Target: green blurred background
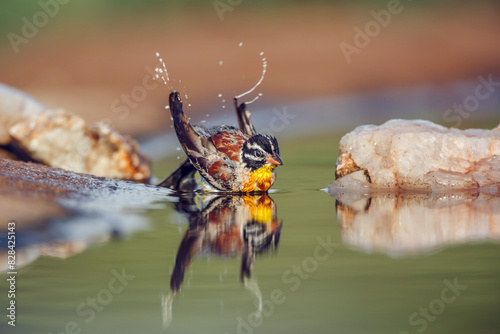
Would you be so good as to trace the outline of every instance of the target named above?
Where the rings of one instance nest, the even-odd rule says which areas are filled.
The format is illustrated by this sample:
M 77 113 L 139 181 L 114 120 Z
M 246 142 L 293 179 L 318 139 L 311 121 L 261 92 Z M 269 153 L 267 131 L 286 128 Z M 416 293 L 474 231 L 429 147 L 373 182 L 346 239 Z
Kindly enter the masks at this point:
M 476 82 L 479 75 L 497 77 L 500 72 L 500 44 L 497 39 L 500 28 L 500 7 L 497 1 L 400 1 L 401 12 L 391 16 L 390 23 L 347 61 L 340 46 L 343 42 L 353 46 L 357 28 L 363 30 L 374 19 L 373 12 L 387 11 L 389 1 L 202 1 L 70 1 L 66 4 L 60 4 L 56 14 L 16 51 L 9 41 L 9 32 L 21 36 L 25 17 L 30 23 L 42 9 L 40 3 L 53 5 L 55 1 L 25 1 L 4 0 L 0 4 L 0 81 L 28 92 L 50 107 L 62 107 L 79 114 L 91 121 L 108 120 L 119 130 L 138 136 L 152 135 L 169 130 L 169 120 L 163 113 L 168 89 L 160 84 L 147 92 L 147 96 L 135 101 L 126 117 L 113 109 L 113 102 L 140 86 L 158 63 L 155 53 L 160 52 L 167 65 L 174 88 L 188 94 L 192 115 L 225 114 L 231 105 L 232 97 L 249 89 L 258 81 L 262 68 L 260 52 L 264 52 L 268 65 L 266 77 L 256 93 L 260 92 L 264 95 L 252 108 L 269 108 L 322 98 L 425 86 L 428 91 L 420 98 L 423 103 L 432 100 L 443 100 L 442 106 L 425 108 L 435 108 L 433 120 L 447 125 L 442 116 L 446 107 L 470 94 L 474 87 L 451 91 L 436 97 L 432 91 L 457 82 Z M 342 112 L 323 106 L 325 113 Z M 377 113 L 367 107 L 365 113 Z M 419 117 L 402 113 L 401 117 Z M 492 107 L 499 107 L 496 99 Z M 380 123 L 386 119 L 381 114 Z

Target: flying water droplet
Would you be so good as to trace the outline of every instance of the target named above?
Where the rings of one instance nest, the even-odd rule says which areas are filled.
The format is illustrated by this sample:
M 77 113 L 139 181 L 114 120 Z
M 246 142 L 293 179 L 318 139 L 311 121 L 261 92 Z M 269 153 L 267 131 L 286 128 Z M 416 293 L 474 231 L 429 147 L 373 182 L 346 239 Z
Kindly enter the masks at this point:
M 239 45 L 240 48 L 243 44 L 243 42 L 240 42 Z
M 264 78 L 267 71 L 267 62 L 264 57 L 262 60 L 262 72 L 261 77 L 254 87 L 253 87 L 249 90 L 235 97 L 236 98 L 238 99 L 244 96 L 253 92 L 262 82 Z M 258 96 L 249 102 L 247 102 L 247 104 L 251 103 L 258 99 L 261 95 L 256 95 Z M 261 57 L 264 53 L 265 52 L 260 52 Z
M 223 65 L 223 61 L 221 61 L 223 60 L 219 61 L 219 66 L 222 66 Z
M 254 99 L 248 102 L 246 102 L 246 104 L 250 104 L 257 100 L 258 98 L 262 96 L 262 93 L 259 93 Z
M 159 68 L 157 67 L 155 68 L 155 72 L 157 72 L 156 77 L 157 78 L 161 78 L 169 90 L 173 91 L 172 87 L 169 85 L 169 81 L 170 81 L 168 73 L 165 62 L 163 60 L 160 56 L 159 52 L 156 52 L 156 56 L 157 56 L 163 68 Z M 161 73 L 161 75 L 157 74 L 160 73 Z M 165 76 L 163 75 L 164 73 L 165 75 Z M 166 79 L 165 77 L 166 75 Z

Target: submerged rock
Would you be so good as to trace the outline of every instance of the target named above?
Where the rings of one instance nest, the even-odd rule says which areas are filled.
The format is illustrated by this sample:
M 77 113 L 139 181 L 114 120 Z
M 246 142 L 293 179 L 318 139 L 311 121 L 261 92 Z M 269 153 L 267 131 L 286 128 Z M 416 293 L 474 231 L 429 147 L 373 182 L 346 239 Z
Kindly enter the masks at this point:
M 0 158 L 0 221 L 6 222 L 0 225 L 0 240 L 7 240 L 8 222 L 15 222 L 16 238 L 16 266 L 20 268 L 40 256 L 49 256 L 66 257 L 83 250 L 97 242 L 126 235 L 148 228 L 150 219 L 142 214 L 145 210 L 164 206 L 161 201 L 173 200 L 168 189 L 146 185 L 134 182 L 115 180 L 67 171 L 34 163 L 29 163 Z M 7 248 L 0 249 L 0 273 L 8 270 Z
M 341 191 L 346 189 L 393 190 L 419 190 L 470 189 L 487 187 L 500 188 L 500 126 L 492 130 L 470 129 L 466 130 L 450 129 L 424 120 L 391 120 L 379 126 L 371 125 L 360 126 L 342 138 L 340 144 L 340 151 L 335 174 L 336 180 L 332 185 Z
M 37 161 L 53 167 L 110 178 L 147 182 L 151 175 L 150 165 L 145 156 L 141 154 L 137 142 L 130 137 L 122 135 L 105 123 L 97 123 L 93 125 L 89 125 L 80 117 L 63 110 L 54 110 L 48 109 L 41 104 L 25 94 L 4 85 L 0 85 L 0 145 L 19 148 L 31 160 Z

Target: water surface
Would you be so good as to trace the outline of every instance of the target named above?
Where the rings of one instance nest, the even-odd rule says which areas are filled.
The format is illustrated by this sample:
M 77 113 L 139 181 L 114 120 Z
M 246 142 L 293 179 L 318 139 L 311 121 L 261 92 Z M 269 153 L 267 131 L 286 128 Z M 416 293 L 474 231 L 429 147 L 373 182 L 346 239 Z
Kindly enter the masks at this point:
M 155 197 L 152 205 L 118 210 L 124 215 L 143 219 L 137 228 L 131 228 L 128 233 L 118 233 L 120 221 L 101 233 L 108 241 L 88 243 L 79 249 L 75 246 L 63 256 L 58 252 L 46 250 L 36 260 L 17 270 L 17 327 L 7 326 L 5 316 L 0 325 L 0 333 L 329 333 L 496 333 L 500 325 L 498 314 L 500 303 L 500 247 L 497 241 L 499 212 L 494 209 L 484 218 L 473 217 L 469 224 L 484 224 L 485 218 L 488 232 L 480 237 L 469 235 L 451 242 L 439 242 L 453 237 L 453 225 L 445 231 L 436 229 L 436 223 L 428 224 L 423 214 L 420 231 L 417 219 L 411 219 L 412 229 L 420 234 L 413 239 L 410 233 L 400 240 L 397 255 L 384 246 L 392 241 L 383 238 L 376 247 L 365 247 L 379 231 L 395 227 L 377 219 L 379 226 L 358 226 L 369 220 L 355 221 L 356 238 L 347 238 L 346 225 L 339 222 L 336 209 L 340 204 L 323 190 L 334 179 L 335 148 L 340 135 L 311 136 L 306 140 L 285 141 L 280 145 L 285 166 L 278 167 L 278 180 L 268 202 L 248 201 L 246 209 L 239 205 L 216 206 L 202 219 L 192 211 L 190 216 L 185 213 L 189 208 L 203 212 L 203 205 L 184 206 L 184 213 L 177 211 L 180 201 L 172 197 Z M 181 251 L 184 259 L 182 284 L 176 293 L 171 290 L 171 278 Z M 160 177 L 165 176 L 179 161 L 173 158 L 155 164 L 155 172 Z M 434 246 L 418 251 L 400 252 L 414 240 L 430 243 Z M 189 233 L 199 236 L 200 247 L 179 247 Z M 197 230 L 188 221 L 189 217 L 212 224 L 210 229 Z M 2 304 L 6 306 L 7 276 L 2 273 L 0 287 Z M 218 234 L 220 221 L 233 219 L 237 224 L 222 230 L 225 235 Z M 349 202 L 352 208 L 341 212 L 340 217 L 365 210 Z M 253 240 L 255 246 L 262 240 L 265 247 L 254 247 L 255 259 L 247 240 Z M 253 226 L 246 238 L 242 236 L 244 227 L 253 222 Z M 245 257 L 252 268 L 241 275 Z M 405 226 L 405 217 L 400 215 L 398 226 Z M 396 238 L 398 234 L 382 233 L 385 238 Z M 446 238 L 439 238 L 436 233 L 449 233 Z M 388 221 L 395 217 L 387 210 Z

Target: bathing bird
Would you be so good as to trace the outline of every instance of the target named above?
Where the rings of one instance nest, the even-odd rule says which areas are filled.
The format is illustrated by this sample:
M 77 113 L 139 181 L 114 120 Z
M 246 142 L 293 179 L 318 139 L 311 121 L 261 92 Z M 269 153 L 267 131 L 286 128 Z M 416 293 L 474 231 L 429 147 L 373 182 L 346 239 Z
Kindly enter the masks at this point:
M 183 111 L 183 105 L 179 92 L 173 91 L 169 97 L 169 105 L 174 124 L 175 131 L 187 158 L 174 172 L 158 185 L 182 192 L 190 192 L 194 191 L 240 193 L 267 192 L 276 180 L 275 168 L 283 163 L 280 156 L 278 141 L 274 136 L 256 133 L 245 103 L 238 104 L 236 97 L 234 100 L 239 128 L 232 126 L 222 125 L 208 128 L 203 126 L 191 125 L 189 119 Z

